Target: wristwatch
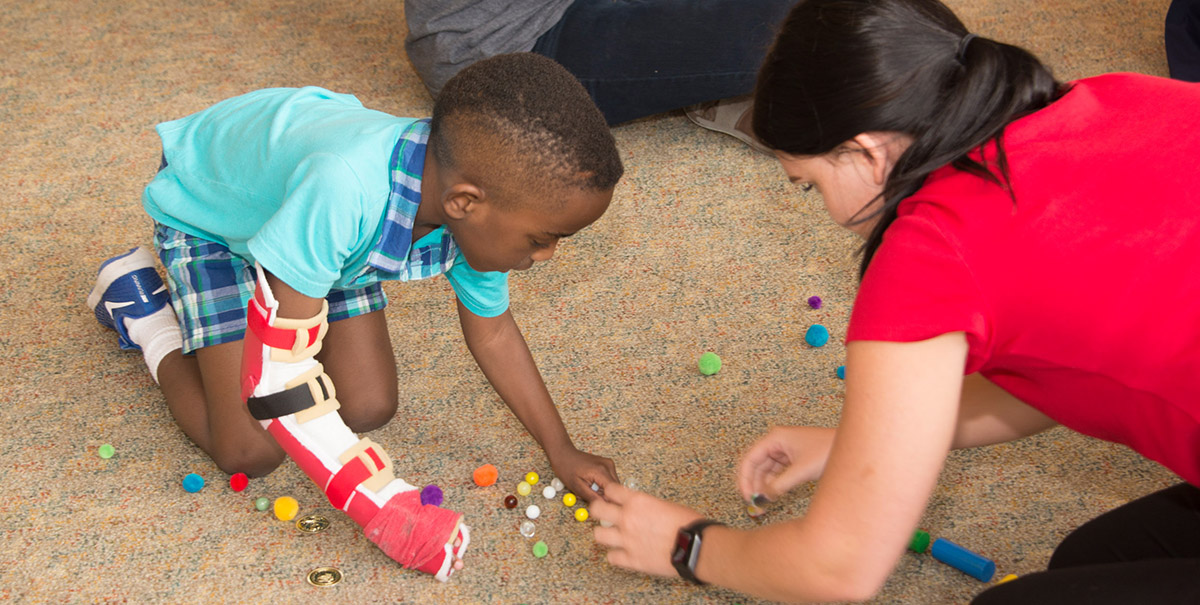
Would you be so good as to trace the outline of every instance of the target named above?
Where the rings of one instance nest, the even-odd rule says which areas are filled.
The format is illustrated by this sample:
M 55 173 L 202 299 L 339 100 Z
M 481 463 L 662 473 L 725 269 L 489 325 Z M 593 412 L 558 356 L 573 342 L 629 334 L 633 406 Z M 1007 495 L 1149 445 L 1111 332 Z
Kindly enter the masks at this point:
M 699 557 L 702 544 L 702 533 L 704 529 L 712 525 L 725 525 L 719 522 L 708 519 L 700 519 L 678 530 L 672 557 L 672 563 L 680 577 L 696 585 L 706 585 L 696 577 L 695 570 Z

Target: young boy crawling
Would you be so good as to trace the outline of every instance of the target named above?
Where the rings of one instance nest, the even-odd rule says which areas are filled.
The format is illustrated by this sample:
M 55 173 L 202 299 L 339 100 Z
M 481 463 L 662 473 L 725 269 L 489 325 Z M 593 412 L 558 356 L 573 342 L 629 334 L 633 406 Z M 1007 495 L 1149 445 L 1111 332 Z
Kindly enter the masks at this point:
M 512 54 L 475 63 L 446 84 L 429 121 L 400 118 L 364 108 L 356 98 L 318 88 L 261 90 L 229 99 L 196 114 L 157 126 L 163 145 L 163 166 L 143 194 L 144 207 L 155 222 L 154 242 L 168 275 L 169 293 L 157 274 L 152 253 L 140 247 L 104 262 L 88 304 L 102 324 L 117 331 L 121 348 L 141 350 L 178 424 L 225 472 L 264 475 L 280 464 L 285 453 L 394 560 L 445 580 L 461 563 L 470 535 L 457 513 L 421 503 L 415 487 L 393 476 L 392 462 L 380 446 L 355 434 L 383 426 L 398 410 L 397 371 L 385 319 L 381 280 L 413 280 L 445 274 L 453 287 L 465 342 L 495 390 L 546 452 L 555 474 L 579 495 L 617 480 L 613 461 L 575 449 L 508 307 L 507 273 L 552 258 L 558 242 L 591 224 L 605 212 L 623 168 L 607 125 L 580 84 L 554 61 L 532 54 Z

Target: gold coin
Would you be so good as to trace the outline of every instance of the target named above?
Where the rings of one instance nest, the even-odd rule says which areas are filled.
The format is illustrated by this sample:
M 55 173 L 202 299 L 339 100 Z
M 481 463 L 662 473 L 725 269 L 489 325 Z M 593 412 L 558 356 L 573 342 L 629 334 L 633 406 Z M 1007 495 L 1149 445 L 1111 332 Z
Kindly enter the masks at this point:
M 319 587 L 329 587 L 338 584 L 343 578 L 343 574 L 339 569 L 331 567 L 322 567 L 314 569 L 308 573 L 307 580 L 311 585 Z
M 296 520 L 296 526 L 299 531 L 306 533 L 319 533 L 329 528 L 330 522 L 324 517 L 317 515 L 309 515 Z

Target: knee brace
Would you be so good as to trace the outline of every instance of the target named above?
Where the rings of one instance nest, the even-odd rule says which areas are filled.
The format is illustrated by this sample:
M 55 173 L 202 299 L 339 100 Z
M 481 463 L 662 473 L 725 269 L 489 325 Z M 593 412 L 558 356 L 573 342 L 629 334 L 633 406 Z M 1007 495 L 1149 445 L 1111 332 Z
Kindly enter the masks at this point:
M 444 582 L 461 564 L 461 557 L 469 544 L 469 528 L 462 524 L 459 513 L 420 503 L 418 488 L 394 476 L 392 462 L 385 451 L 369 439 L 360 439 L 342 421 L 333 383 L 315 358 L 328 327 L 328 304 L 314 317 L 300 320 L 277 317 L 278 306 L 259 266 L 257 288 L 248 305 L 241 375 L 241 391 L 252 417 L 256 418 L 296 463 L 322 489 L 333 506 L 346 512 L 387 555 L 406 567 L 424 571 Z

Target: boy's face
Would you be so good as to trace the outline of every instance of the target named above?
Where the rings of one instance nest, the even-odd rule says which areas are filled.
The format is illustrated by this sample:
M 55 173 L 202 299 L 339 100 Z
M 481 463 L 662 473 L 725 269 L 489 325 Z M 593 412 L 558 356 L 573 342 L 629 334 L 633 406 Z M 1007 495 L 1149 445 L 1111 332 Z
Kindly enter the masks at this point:
M 508 202 L 499 208 L 495 203 L 486 202 L 450 228 L 461 251 L 470 266 L 477 271 L 506 271 L 530 269 L 534 263 L 549 260 L 555 252 L 560 239 L 574 234 L 597 220 L 607 209 L 613 194 L 612 189 L 603 191 L 568 190 L 557 194 L 556 199 L 530 199 Z

